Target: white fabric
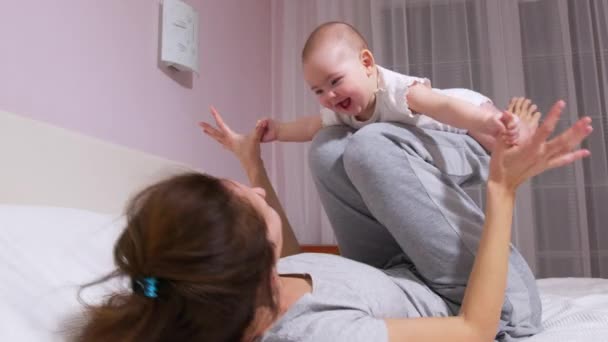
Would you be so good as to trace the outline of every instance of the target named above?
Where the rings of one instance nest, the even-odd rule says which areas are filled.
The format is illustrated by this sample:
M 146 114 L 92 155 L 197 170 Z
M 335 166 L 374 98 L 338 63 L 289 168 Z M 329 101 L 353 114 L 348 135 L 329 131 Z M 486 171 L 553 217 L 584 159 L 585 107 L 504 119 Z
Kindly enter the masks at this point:
M 2 325 L 0 332 L 0 341 L 62 341 L 61 328 L 65 319 L 80 312 L 81 307 L 77 299 L 77 292 L 80 286 L 107 274 L 113 270 L 112 249 L 115 241 L 124 224 L 123 219 L 82 210 L 52 207 L 0 205 L 0 321 Z M 572 278 L 568 279 L 544 279 L 538 281 L 544 308 L 543 321 L 546 331 L 528 340 L 532 342 L 605 342 L 608 335 L 608 279 L 592 279 Z M 125 289 L 127 284 L 118 279 L 100 286 L 91 288 L 81 294 L 86 302 L 95 303 L 111 290 Z
M 537 280 L 543 305 L 543 326 L 545 330 L 541 333 L 525 341 L 530 342 L 608 342 L 608 280 L 593 278 L 552 278 Z
M 376 94 L 376 102 L 374 110 L 371 117 L 365 121 L 359 121 L 355 116 L 342 114 L 333 111 L 324 107 L 321 110 L 321 118 L 324 126 L 339 125 L 343 124 L 358 129 L 366 125 L 377 122 L 395 122 L 430 129 L 465 134 L 466 130 L 456 128 L 438 121 L 424 114 L 414 114 L 407 103 L 407 96 L 409 88 L 416 84 L 423 84 L 431 88 L 431 83 L 427 78 L 423 78 L 401 74 L 387 69 L 377 65 L 379 81 L 379 88 Z M 478 106 L 486 102 L 492 103 L 489 99 L 481 94 L 468 89 L 456 88 L 452 89 L 432 89 L 445 95 L 455 97 L 471 103 Z
M 65 320 L 79 312 L 80 305 L 76 296 L 80 286 L 107 274 L 113 270 L 112 247 L 122 226 L 123 220 L 110 216 L 83 210 L 53 207 L 0 205 L 0 288 L 0 341 L 63 341 L 61 333 Z M 101 294 L 117 286 L 117 282 L 111 282 L 87 290 L 82 293 L 83 299 L 92 302 L 99 300 Z

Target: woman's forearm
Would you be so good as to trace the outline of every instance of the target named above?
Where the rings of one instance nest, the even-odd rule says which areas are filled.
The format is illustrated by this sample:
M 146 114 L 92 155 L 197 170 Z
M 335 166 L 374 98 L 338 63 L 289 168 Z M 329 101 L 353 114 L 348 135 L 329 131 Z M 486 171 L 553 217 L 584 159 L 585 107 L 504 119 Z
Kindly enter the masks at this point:
M 477 331 L 488 335 L 488 340 L 492 340 L 498 325 L 507 281 L 508 263 L 510 251 L 511 226 L 515 197 L 515 192 L 501 185 L 489 182 L 487 191 L 486 212 L 486 218 L 479 246 L 472 271 L 469 279 L 460 313 L 468 324 L 472 325 Z
M 281 253 L 281 257 L 283 257 L 295 254 L 300 253 L 300 247 L 292 228 L 267 174 L 263 161 L 259 156 L 255 158 L 241 161 L 242 166 L 246 173 L 251 186 L 263 188 L 266 193 L 266 200 L 269 205 L 274 208 L 281 218 L 283 241 L 283 247 Z

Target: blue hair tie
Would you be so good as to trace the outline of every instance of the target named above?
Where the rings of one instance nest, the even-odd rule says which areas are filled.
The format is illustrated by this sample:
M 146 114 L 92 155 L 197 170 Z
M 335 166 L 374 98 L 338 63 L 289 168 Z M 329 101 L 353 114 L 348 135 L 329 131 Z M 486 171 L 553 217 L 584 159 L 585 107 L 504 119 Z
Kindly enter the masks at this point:
M 158 296 L 157 290 L 158 280 L 156 277 L 145 277 L 140 279 L 135 280 L 133 284 L 133 291 L 142 294 L 146 297 L 151 298 L 157 298 Z

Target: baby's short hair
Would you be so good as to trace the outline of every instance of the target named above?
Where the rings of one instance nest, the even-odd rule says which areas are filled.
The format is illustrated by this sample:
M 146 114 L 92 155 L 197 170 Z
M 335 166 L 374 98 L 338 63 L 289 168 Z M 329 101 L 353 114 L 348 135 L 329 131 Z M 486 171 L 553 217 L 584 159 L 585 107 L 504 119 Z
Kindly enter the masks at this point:
M 304 63 L 313 51 L 327 41 L 341 42 L 356 52 L 369 48 L 364 36 L 351 25 L 347 23 L 338 21 L 333 21 L 331 22 L 327 22 L 315 28 L 306 41 L 301 55 L 302 63 Z

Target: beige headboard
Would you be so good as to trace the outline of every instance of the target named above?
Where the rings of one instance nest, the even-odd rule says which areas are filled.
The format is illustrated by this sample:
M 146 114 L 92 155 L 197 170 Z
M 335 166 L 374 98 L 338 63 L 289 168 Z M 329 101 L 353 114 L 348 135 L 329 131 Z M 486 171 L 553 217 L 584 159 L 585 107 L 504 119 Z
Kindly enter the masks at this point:
M 109 143 L 61 128 L 13 114 L 0 111 L 0 159 L 2 164 L 0 168 L 0 204 L 49 205 L 84 209 L 113 214 L 122 212 L 125 203 L 132 194 L 146 185 L 165 176 L 190 169 L 187 166 L 148 154 Z

